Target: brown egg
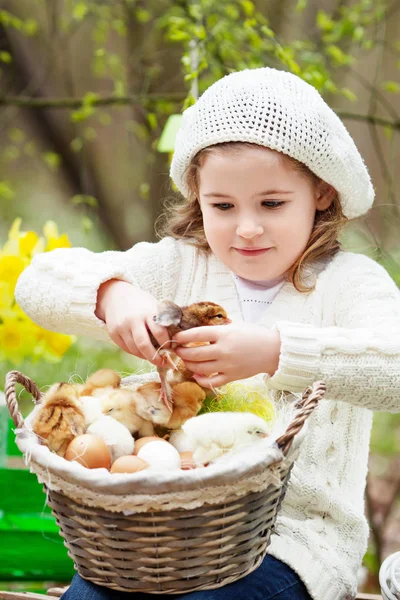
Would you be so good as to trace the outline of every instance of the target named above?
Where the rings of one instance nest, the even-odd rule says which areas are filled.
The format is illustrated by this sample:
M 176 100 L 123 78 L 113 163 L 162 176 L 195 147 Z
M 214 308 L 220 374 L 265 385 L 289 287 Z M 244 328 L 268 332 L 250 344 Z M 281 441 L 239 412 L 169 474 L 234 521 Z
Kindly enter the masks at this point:
M 162 441 L 167 442 L 164 439 L 157 436 L 145 436 L 135 441 L 134 452 L 132 454 L 137 455 L 143 446 L 147 444 L 149 442 L 158 441 Z
M 141 471 L 148 468 L 149 464 L 137 456 L 131 455 L 125 455 L 127 456 L 122 456 L 115 460 L 111 467 L 110 472 L 113 473 L 132 473 Z
M 96 468 L 104 468 L 109 469 L 111 465 L 111 455 L 104 441 L 98 436 L 91 434 L 84 434 L 78 436 L 71 441 L 67 448 L 64 458 L 70 461 L 75 461 L 86 467 L 91 469 Z
M 193 452 L 190 451 L 180 452 L 181 465 L 181 469 L 184 470 L 190 470 L 196 468 L 196 465 L 193 459 Z

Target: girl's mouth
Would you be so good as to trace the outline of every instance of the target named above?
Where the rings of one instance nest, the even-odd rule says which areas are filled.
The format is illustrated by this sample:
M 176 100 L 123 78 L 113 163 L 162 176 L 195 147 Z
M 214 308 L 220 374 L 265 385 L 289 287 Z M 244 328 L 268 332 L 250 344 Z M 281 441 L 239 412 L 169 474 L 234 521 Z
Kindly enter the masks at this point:
M 235 248 L 236 251 L 240 254 L 244 256 L 258 256 L 263 254 L 269 251 L 272 248 L 257 248 L 251 249 Z

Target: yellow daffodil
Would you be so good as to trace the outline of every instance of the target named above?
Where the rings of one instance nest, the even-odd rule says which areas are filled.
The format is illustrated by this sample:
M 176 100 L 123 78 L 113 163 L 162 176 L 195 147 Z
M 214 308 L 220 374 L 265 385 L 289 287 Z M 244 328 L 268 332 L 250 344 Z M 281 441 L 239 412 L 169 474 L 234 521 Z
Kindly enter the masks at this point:
M 45 251 L 49 251 L 53 250 L 57 248 L 67 248 L 71 247 L 71 244 L 67 235 L 66 234 L 62 234 L 62 235 L 56 238 L 49 238 L 46 246 Z
M 8 283 L 9 282 L 0 281 L 0 318 L 3 311 L 10 309 L 14 301 L 13 286 Z
M 20 275 L 24 269 L 27 265 L 23 259 L 19 256 L 8 255 L 0 256 L 0 281 L 7 283 L 14 287 Z
M 72 246 L 67 235 L 65 234 L 59 235 L 57 224 L 52 221 L 47 221 L 43 229 L 44 234 L 46 242 L 45 251 L 49 251 L 53 250 L 57 248 L 67 248 Z
M 8 235 L 8 239 L 10 240 L 14 240 L 18 241 L 19 240 L 20 232 L 20 228 L 22 221 L 23 220 L 19 217 L 14 220 L 12 224 Z
M 26 316 L 15 301 L 14 294 L 15 285 L 21 273 L 30 263 L 35 254 L 63 247 L 71 247 L 67 234 L 60 235 L 56 224 L 52 221 L 48 221 L 43 228 L 43 236 L 39 237 L 37 233 L 33 231 L 21 232 L 21 219 L 17 218 L 13 222 L 8 235 L 8 239 L 0 251 L 0 360 L 9 360 L 16 366 L 24 359 L 43 360 L 54 363 L 59 361 L 74 341 L 75 337 L 48 331 L 38 326 Z
M 13 222 L 8 235 L 8 241 L 4 245 L 2 249 L 2 254 L 7 255 L 18 255 L 19 251 L 20 225 L 22 220 L 18 218 Z
M 0 355 L 3 359 L 9 359 L 15 364 L 20 364 L 25 357 L 32 354 L 37 338 L 35 330 L 32 323 L 27 319 L 23 321 L 16 319 L 9 319 L 0 324 Z
M 39 237 L 36 233 L 32 231 L 27 232 L 22 234 L 19 240 L 19 250 L 21 255 L 31 257 L 34 250 L 39 241 Z
M 21 220 L 22 219 L 18 218 L 14 220 L 8 235 L 8 240 L 2 250 L 2 254 L 7 255 L 17 255 L 31 259 L 32 255 L 37 251 L 38 246 L 42 245 L 41 251 L 44 251 L 44 240 L 41 240 L 35 231 L 20 232 Z
M 57 224 L 53 221 L 49 220 L 44 224 L 43 228 L 43 232 L 46 239 L 47 240 L 50 238 L 54 238 L 59 236 L 59 232 Z
M 62 357 L 74 341 L 75 337 L 46 330 L 42 330 L 40 338 L 46 342 L 48 349 L 58 357 Z

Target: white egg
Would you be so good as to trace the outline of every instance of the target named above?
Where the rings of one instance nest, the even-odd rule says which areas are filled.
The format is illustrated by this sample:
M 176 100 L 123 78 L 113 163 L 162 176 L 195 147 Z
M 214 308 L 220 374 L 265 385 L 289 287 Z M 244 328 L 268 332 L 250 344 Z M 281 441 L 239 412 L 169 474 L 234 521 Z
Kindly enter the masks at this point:
M 143 446 L 138 453 L 138 457 L 147 462 L 150 467 L 160 470 L 180 469 L 181 464 L 180 455 L 177 449 L 170 444 L 163 441 L 152 441 Z
M 189 437 L 181 428 L 172 432 L 169 438 L 169 443 L 173 445 L 180 453 L 194 450 L 192 443 Z
M 107 416 L 101 416 L 88 427 L 87 432 L 101 437 L 109 449 L 111 455 L 112 463 L 119 457 L 132 454 L 134 449 L 134 439 L 128 429 L 128 428 L 123 425 L 111 417 Z

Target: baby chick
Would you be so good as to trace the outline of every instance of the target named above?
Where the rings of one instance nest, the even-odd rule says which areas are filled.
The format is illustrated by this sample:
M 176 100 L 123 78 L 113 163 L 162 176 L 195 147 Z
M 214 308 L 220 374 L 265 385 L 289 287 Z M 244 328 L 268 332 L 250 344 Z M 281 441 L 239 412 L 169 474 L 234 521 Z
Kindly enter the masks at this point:
M 158 314 L 154 316 L 155 322 L 167 328 L 170 337 L 172 341 L 171 346 L 172 350 L 174 347 L 173 338 L 175 334 L 181 331 L 197 327 L 219 325 L 231 323 L 225 310 L 219 305 L 212 302 L 198 302 L 184 307 L 180 307 L 171 301 L 166 300 L 161 303 Z M 180 377 L 175 378 L 174 382 L 179 383 L 188 380 L 194 381 L 191 377 L 191 373 L 171 350 L 171 348 L 158 351 L 165 359 L 165 365 L 158 368 L 161 384 L 161 399 L 172 413 L 173 406 L 172 401 L 173 394 L 171 384 L 167 379 L 167 373 L 171 368 L 176 371 L 181 371 Z M 158 348 L 157 342 L 151 334 L 151 341 Z
M 153 381 L 142 385 L 136 388 L 135 393 L 136 410 L 141 417 L 158 425 L 166 425 L 171 416 L 169 409 L 160 400 L 160 392 L 161 386 L 159 382 Z
M 205 391 L 194 381 L 183 381 L 172 386 L 172 395 L 173 409 L 166 427 L 169 429 L 178 429 L 189 419 L 197 415 L 201 408 L 206 395 Z
M 102 413 L 107 416 L 111 417 L 127 427 L 132 434 L 138 433 L 139 437 L 154 435 L 154 430 L 152 422 L 148 417 L 151 412 L 145 412 L 149 409 L 143 405 L 147 404 L 145 400 L 136 390 L 121 389 L 117 389 L 100 399 L 102 407 Z
M 118 421 L 109 416 L 102 415 L 87 428 L 87 433 L 99 436 L 106 444 L 111 456 L 111 464 L 119 457 L 132 454 L 134 449 L 134 440 L 130 432 L 127 427 L 123 425 Z
M 263 419 L 252 413 L 232 412 L 211 412 L 191 418 L 183 424 L 182 429 L 189 443 L 193 449 L 193 457 L 197 466 L 203 466 L 232 451 L 238 451 L 242 448 L 260 439 L 268 437 L 268 425 Z
M 103 395 L 119 387 L 121 382 L 121 376 L 115 371 L 111 369 L 105 368 L 97 371 L 89 376 L 85 384 L 77 386 L 80 396 L 98 396 Z
M 171 385 L 172 399 L 173 408 L 171 413 L 162 402 L 160 397 L 161 391 L 161 384 L 157 382 L 153 382 L 143 385 L 137 389 L 136 409 L 141 416 L 150 420 L 155 424 L 160 425 L 168 429 L 177 429 L 190 418 L 197 415 L 201 408 L 206 395 L 205 391 L 195 381 L 184 381 Z
M 76 436 L 84 433 L 86 427 L 85 418 L 82 405 L 79 399 L 77 390 L 74 386 L 67 383 L 58 383 L 53 385 L 43 397 L 39 406 L 35 408 L 35 415 L 32 425 L 33 432 L 40 437 L 44 444 L 48 446 L 50 450 L 54 451 L 59 455 L 63 457 L 69 443 Z

